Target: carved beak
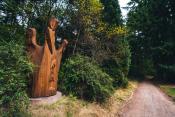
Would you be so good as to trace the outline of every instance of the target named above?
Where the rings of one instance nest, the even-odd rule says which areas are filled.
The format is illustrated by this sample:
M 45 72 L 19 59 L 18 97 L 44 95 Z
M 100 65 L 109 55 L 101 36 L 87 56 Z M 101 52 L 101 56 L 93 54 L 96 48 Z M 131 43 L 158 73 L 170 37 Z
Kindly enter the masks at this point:
M 54 35 L 50 35 L 50 30 L 49 32 L 50 29 L 55 32 L 58 26 L 59 22 L 56 18 L 52 17 L 49 21 L 49 26 L 46 32 L 46 37 L 49 49 L 52 55 L 53 51 L 53 49 L 55 45 L 54 41 L 55 43 L 55 41 L 53 37 L 55 37 L 55 35 L 53 36 Z
M 47 29 L 45 34 L 47 35 L 45 36 L 48 46 L 49 49 L 52 55 L 53 52 L 52 41 L 49 33 L 49 29 Z
M 27 44 L 31 44 L 36 45 L 36 30 L 33 28 L 29 28 L 27 31 L 27 37 L 28 41 L 27 39 Z

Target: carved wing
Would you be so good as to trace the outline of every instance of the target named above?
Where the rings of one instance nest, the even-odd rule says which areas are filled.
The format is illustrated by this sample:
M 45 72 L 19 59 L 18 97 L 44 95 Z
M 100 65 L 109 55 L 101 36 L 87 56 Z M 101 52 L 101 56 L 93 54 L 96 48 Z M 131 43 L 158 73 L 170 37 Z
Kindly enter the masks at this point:
M 63 53 L 63 52 L 65 49 L 68 43 L 68 42 L 65 38 L 64 40 L 60 46 L 57 50 L 58 55 L 62 53 Z
M 35 28 L 29 28 L 27 31 L 27 45 L 30 46 L 34 46 L 32 47 L 40 46 L 37 44 L 36 37 L 36 32 Z

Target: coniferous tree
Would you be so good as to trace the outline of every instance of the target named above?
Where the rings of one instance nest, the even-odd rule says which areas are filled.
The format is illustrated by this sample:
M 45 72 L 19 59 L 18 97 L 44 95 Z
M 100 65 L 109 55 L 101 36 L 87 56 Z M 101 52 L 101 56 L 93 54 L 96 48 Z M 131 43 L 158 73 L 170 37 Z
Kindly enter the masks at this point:
M 104 21 L 108 23 L 109 25 L 113 25 L 117 26 L 122 25 L 122 18 L 120 6 L 118 0 L 101 0 L 101 2 L 104 6 L 103 14 L 104 18 Z
M 130 29 L 131 33 L 130 41 L 132 45 L 133 57 L 133 63 L 141 65 L 142 69 L 144 69 L 148 68 L 142 65 L 146 62 L 144 61 L 151 60 L 154 65 L 154 69 L 156 69 L 158 78 L 162 77 L 167 80 L 168 80 L 168 78 L 174 79 L 173 78 L 175 74 L 175 52 L 173 48 L 175 48 L 174 33 L 175 35 L 175 7 L 173 1 L 173 0 L 140 0 L 141 1 L 136 0 L 132 0 L 130 3 L 130 7 L 131 7 L 130 11 L 128 15 L 128 22 L 127 24 Z

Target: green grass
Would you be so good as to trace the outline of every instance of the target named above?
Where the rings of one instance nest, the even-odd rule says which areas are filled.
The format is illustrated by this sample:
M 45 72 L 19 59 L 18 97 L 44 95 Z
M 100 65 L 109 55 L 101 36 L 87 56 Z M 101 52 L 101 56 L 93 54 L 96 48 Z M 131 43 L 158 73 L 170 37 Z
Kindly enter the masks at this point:
M 167 85 L 160 85 L 160 88 L 169 96 L 173 98 L 174 101 L 175 99 L 175 86 Z

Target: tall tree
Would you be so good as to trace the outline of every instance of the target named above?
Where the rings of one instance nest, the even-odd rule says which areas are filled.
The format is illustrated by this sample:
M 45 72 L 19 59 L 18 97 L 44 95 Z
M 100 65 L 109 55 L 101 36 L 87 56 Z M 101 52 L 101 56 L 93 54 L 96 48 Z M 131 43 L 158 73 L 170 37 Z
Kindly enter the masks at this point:
M 69 43 L 69 47 L 73 47 L 69 49 L 74 51 L 73 52 L 80 52 L 86 55 L 88 55 L 92 56 L 92 51 L 95 49 L 91 46 L 93 46 L 95 42 L 93 42 L 97 39 L 96 32 L 98 31 L 96 31 L 99 27 L 101 22 L 101 18 L 102 4 L 97 0 L 77 0 L 75 1 L 69 1 L 69 2 L 66 19 L 68 22 L 67 32 L 72 33 L 73 30 L 75 29 L 78 34 L 74 36 L 71 37 L 75 39 L 76 40 L 69 40 L 70 44 Z M 65 30 L 64 32 L 66 32 Z M 69 35 L 68 33 L 67 35 Z
M 122 25 L 122 18 L 120 6 L 118 0 L 101 0 L 101 2 L 104 6 L 103 14 L 104 16 L 104 21 L 108 23 L 109 25 L 113 25 L 117 26 Z
M 131 41 L 133 53 L 133 61 L 134 61 L 140 64 L 144 63 L 145 60 L 150 60 L 154 63 L 154 67 L 157 71 L 157 75 L 160 77 L 168 78 L 169 77 L 173 78 L 175 74 L 175 52 L 173 48 L 175 48 L 175 42 L 174 38 L 175 30 L 175 5 L 172 0 L 139 0 L 141 1 L 136 0 L 132 0 L 130 3 L 130 7 L 131 7 L 130 11 L 128 15 L 128 27 L 130 28 L 131 34 Z

